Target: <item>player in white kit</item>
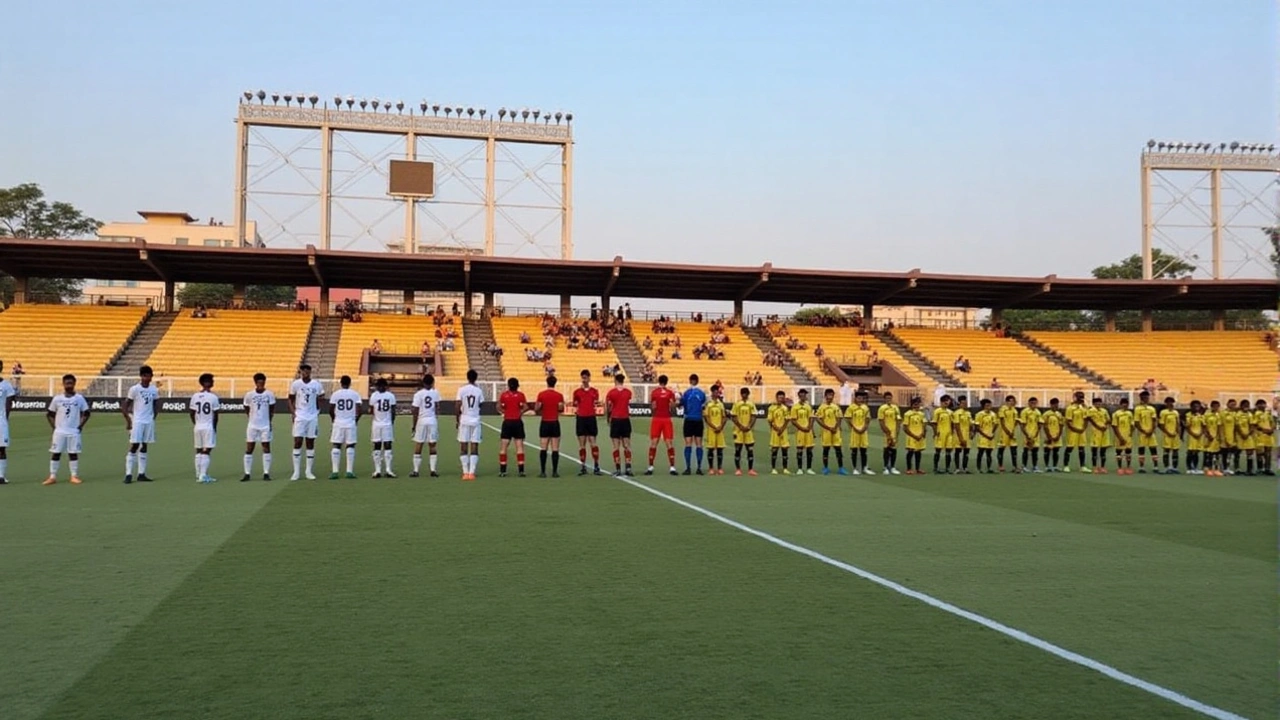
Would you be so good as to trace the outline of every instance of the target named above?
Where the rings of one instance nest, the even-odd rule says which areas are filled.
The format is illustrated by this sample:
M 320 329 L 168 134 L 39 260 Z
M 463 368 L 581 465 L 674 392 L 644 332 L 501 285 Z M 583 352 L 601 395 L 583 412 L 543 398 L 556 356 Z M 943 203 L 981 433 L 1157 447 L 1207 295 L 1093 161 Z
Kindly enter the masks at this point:
M 302 466 L 302 447 L 306 445 L 306 456 L 305 475 L 307 479 L 314 480 L 315 440 L 318 434 L 319 400 L 324 394 L 321 382 L 311 379 L 311 366 L 303 363 L 300 367 L 300 378 L 293 381 L 288 398 L 292 417 L 293 458 L 293 468 L 292 481 L 298 481 Z
M 270 481 L 272 427 L 277 400 L 273 392 L 265 387 L 267 377 L 260 372 L 252 376 L 256 387 L 245 395 L 244 404 L 247 417 L 246 444 L 244 459 L 242 482 L 250 481 L 255 445 L 261 445 L 262 453 L 263 481 Z
M 136 465 L 138 482 L 148 482 L 152 480 L 146 475 L 149 444 L 155 442 L 156 404 L 158 400 L 158 389 L 152 385 L 153 373 L 151 366 L 143 365 L 139 371 L 140 382 L 130 387 L 121 408 L 124 417 L 130 445 L 126 458 L 126 474 L 123 483 L 130 484 L 134 479 L 134 470 Z
M 467 371 L 467 383 L 459 388 L 456 397 L 456 412 L 463 480 L 474 481 L 479 461 L 479 445 L 481 437 L 481 408 L 484 401 L 483 391 L 476 384 L 479 375 L 473 368 Z
M 373 416 L 371 432 L 373 468 L 372 478 L 388 477 L 395 478 L 392 449 L 394 437 L 394 422 L 396 414 L 397 400 L 396 396 L 388 390 L 388 381 L 380 377 L 375 384 L 375 392 L 369 397 L 369 405 Z
M 53 431 L 51 450 L 50 473 L 43 485 L 55 484 L 60 465 L 61 455 L 67 452 L 71 484 L 80 484 L 81 480 L 78 475 L 81 446 L 81 432 L 90 417 L 90 409 L 83 396 L 76 392 L 76 377 L 70 373 L 62 377 L 64 393 L 51 399 L 46 416 Z
M 189 404 L 189 414 L 193 424 L 193 433 L 195 453 L 195 466 L 197 482 L 202 483 L 217 482 L 208 473 L 211 462 L 211 452 L 216 446 L 216 432 L 218 423 L 219 399 L 212 391 L 214 376 L 208 372 L 199 376 L 199 383 L 202 389 L 193 395 Z
M 439 437 L 438 418 L 438 409 L 440 402 L 440 392 L 434 388 L 434 375 L 427 373 L 422 378 L 422 388 L 417 391 L 412 400 L 412 410 L 414 433 L 414 450 L 411 477 L 419 477 L 422 460 L 422 449 L 425 444 L 429 450 L 429 472 L 431 477 L 438 477 L 438 466 L 437 445 Z
M 12 384 L 3 378 L 3 361 L 0 361 L 0 485 L 9 484 L 6 477 L 7 469 L 7 448 L 10 442 L 9 418 L 12 408 L 12 398 L 16 395 L 16 391 Z
M 362 413 L 363 399 L 359 393 L 351 389 L 351 376 L 344 375 L 340 379 L 340 389 L 329 398 L 329 414 L 332 421 L 331 440 L 331 472 L 329 479 L 338 479 L 343 448 L 346 452 L 346 477 L 350 479 L 356 478 L 355 470 L 356 448 L 358 432 L 358 421 Z

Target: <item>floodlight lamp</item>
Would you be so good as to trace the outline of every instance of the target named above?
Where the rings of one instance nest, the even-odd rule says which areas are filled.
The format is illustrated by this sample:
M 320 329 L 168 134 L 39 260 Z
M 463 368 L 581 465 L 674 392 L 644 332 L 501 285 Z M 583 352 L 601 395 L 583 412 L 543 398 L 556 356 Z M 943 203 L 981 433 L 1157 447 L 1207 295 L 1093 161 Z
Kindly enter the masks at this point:
M 396 104 L 396 108 L 398 113 L 402 113 L 405 106 L 405 104 L 402 100 L 398 100 Z
M 498 114 L 500 120 L 505 120 L 508 110 L 504 107 L 500 107 Z
M 1150 149 L 1156 146 L 1156 141 L 1153 139 L 1149 139 L 1147 143 L 1147 147 Z
M 469 118 L 473 118 L 475 113 L 475 108 L 469 106 L 466 110 L 467 113 Z
M 442 107 L 438 104 L 433 104 L 432 109 L 434 115 L 438 115 L 441 108 Z
M 1267 152 L 1271 153 L 1275 152 L 1276 145 L 1272 144 L 1267 145 Z
M 563 113 L 560 111 L 556 111 L 554 114 L 554 118 L 557 124 L 559 124 L 563 118 Z
M 1230 147 L 1232 151 L 1235 151 L 1240 148 L 1240 143 L 1237 141 L 1233 141 L 1230 143 Z
M 345 102 L 348 110 L 352 110 L 355 101 L 353 96 L 348 96 Z
M 1218 151 L 1221 152 L 1225 150 L 1226 148 L 1226 143 L 1224 142 L 1220 142 L 1218 146 Z
M 541 113 L 540 109 L 535 109 L 531 112 L 536 122 L 538 120 L 541 114 Z
M 419 103 L 419 108 L 421 112 L 425 115 L 429 107 L 429 105 L 425 99 Z
M 383 108 L 385 112 L 389 112 L 392 106 L 392 101 L 386 100 L 383 104 Z
M 261 90 L 257 90 L 256 96 L 260 103 L 264 103 L 266 95 L 265 91 Z
M 573 119 L 573 115 L 570 111 L 564 115 L 566 116 L 565 117 L 566 123 L 571 123 Z
M 479 108 L 478 111 L 481 121 L 485 118 L 487 111 L 485 108 Z
M 445 114 L 447 118 L 450 117 L 451 114 L 453 110 L 454 109 L 450 106 L 445 106 L 443 109 Z
M 1164 142 L 1161 142 L 1157 143 L 1157 149 L 1162 152 L 1164 151 L 1166 147 L 1166 143 Z
M 253 99 L 253 91 L 244 91 L 243 95 L 244 101 L 248 102 Z
M 315 94 L 311 94 L 307 99 L 313 110 L 319 101 L 319 97 Z
M 272 92 L 271 97 L 273 101 L 273 105 L 278 103 L 280 96 L 278 93 Z
M 380 98 L 374 97 L 371 101 L 372 108 L 375 113 L 377 111 L 380 103 Z
M 342 103 L 342 99 L 340 95 L 335 95 L 333 99 L 335 107 L 340 108 Z
M 285 93 L 283 96 L 287 106 L 292 103 L 293 96 L 289 93 Z
M 526 121 L 530 115 L 530 111 L 526 108 L 522 108 L 521 113 L 521 118 Z
M 368 103 L 367 99 L 362 98 L 359 102 L 359 104 L 362 110 L 363 110 L 367 109 Z

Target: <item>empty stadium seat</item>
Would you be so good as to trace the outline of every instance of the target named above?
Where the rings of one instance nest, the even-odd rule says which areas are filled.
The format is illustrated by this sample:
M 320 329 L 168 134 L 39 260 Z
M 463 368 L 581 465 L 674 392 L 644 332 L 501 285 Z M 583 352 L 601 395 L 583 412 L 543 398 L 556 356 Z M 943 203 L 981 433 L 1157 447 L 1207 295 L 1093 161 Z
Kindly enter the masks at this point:
M 527 360 L 525 354 L 527 348 L 545 349 L 541 318 L 536 316 L 521 316 L 517 317 L 498 317 L 491 320 L 495 340 L 504 351 L 501 361 L 503 375 L 516 377 L 522 380 L 525 390 L 540 388 L 543 384 L 543 371 L 540 363 Z M 605 350 L 583 349 L 569 349 L 564 338 L 557 338 L 553 349 L 552 362 L 560 379 L 567 378 L 574 383 L 582 369 L 589 369 L 598 378 L 602 367 L 619 363 L 616 352 L 612 348 Z M 531 344 L 521 344 L 521 333 L 529 333 Z M 561 389 L 569 393 L 572 383 Z
M 268 388 L 278 394 L 287 391 L 301 361 L 313 319 L 310 313 L 286 311 L 217 310 L 202 318 L 194 318 L 188 310 L 179 314 L 151 354 L 147 362 L 155 371 L 158 384 L 177 392 L 193 392 L 198 389 L 197 377 L 206 371 L 215 375 L 215 392 L 228 397 L 241 396 L 252 387 L 252 376 L 259 371 L 268 376 Z
M 1172 391 L 1178 391 L 1183 402 L 1197 398 L 1207 401 L 1218 398 L 1219 393 L 1269 392 L 1277 388 L 1279 355 L 1269 348 L 1261 331 L 1156 331 L 1147 332 L 1027 332 L 1028 337 L 1128 389 L 1139 388 L 1149 379 L 1154 379 Z
M 361 322 L 343 322 L 335 364 L 335 374 L 361 377 L 360 365 L 363 352 L 371 347 L 376 338 L 385 354 L 420 355 L 423 342 L 430 342 L 434 348 L 437 327 L 430 316 L 364 313 Z M 469 363 L 463 325 L 460 318 L 453 318 L 452 328 L 457 332 L 454 350 L 445 353 L 444 371 L 437 374 L 437 386 L 443 394 L 451 398 L 457 387 L 464 382 Z
M 796 383 L 780 368 L 763 365 L 761 350 L 740 327 L 727 327 L 723 330 L 731 342 L 716 347 L 725 354 L 723 360 L 694 359 L 693 347 L 708 341 L 711 334 L 710 323 L 675 322 L 676 333 L 669 335 L 653 334 L 643 327 L 635 327 L 634 332 L 640 340 L 647 336 L 654 342 L 653 350 L 644 351 L 645 356 L 652 361 L 664 337 L 679 337 L 682 343 L 680 360 L 671 359 L 673 347 L 664 348 L 667 361 L 656 366 L 657 374 L 667 374 L 675 383 L 684 383 L 690 374 L 697 373 L 705 386 L 720 381 L 730 388 L 742 385 L 748 372 L 761 374 L 763 385 L 777 387 L 791 387 Z
M 864 366 L 868 364 L 872 352 L 877 353 L 879 359 L 889 363 L 920 387 L 932 387 L 935 383 L 906 358 L 871 334 L 861 335 L 856 328 L 837 328 L 788 325 L 789 335 L 808 345 L 807 349 L 789 351 L 797 363 L 815 377 L 825 380 L 834 380 L 832 376 L 823 370 L 821 360 L 814 355 L 815 348 L 821 344 L 826 356 L 839 363 Z M 785 349 L 786 336 L 773 338 L 779 348 Z M 869 350 L 861 350 L 861 342 L 866 342 Z
M 90 380 L 99 375 L 125 345 L 148 313 L 145 307 L 109 307 L 85 305 L 52 305 L 26 304 L 13 306 L 0 314 L 0 358 L 5 362 L 7 374 L 19 361 L 28 376 L 60 376 L 66 373 L 77 374 L 81 388 L 87 388 Z
M 895 336 L 940 367 L 957 376 L 969 387 L 988 387 L 995 377 L 1003 387 L 1066 391 L 1092 388 L 1094 385 L 1011 338 L 1003 338 L 983 330 L 950 330 L 901 328 L 893 331 Z M 963 356 L 971 362 L 972 372 L 967 374 L 952 370 L 953 364 L 958 356 Z

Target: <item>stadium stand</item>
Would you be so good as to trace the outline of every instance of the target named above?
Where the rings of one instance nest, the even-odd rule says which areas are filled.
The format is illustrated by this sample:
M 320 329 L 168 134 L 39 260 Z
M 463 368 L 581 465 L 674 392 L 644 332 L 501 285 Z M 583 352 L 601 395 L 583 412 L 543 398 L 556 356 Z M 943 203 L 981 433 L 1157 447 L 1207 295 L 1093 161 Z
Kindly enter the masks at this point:
M 1198 398 L 1207 401 L 1216 399 L 1221 392 L 1265 392 L 1277 388 L 1279 355 L 1269 347 L 1264 333 L 1252 331 L 1156 331 L 1152 332 L 1026 332 L 1028 337 L 1128 389 L 1140 388 L 1150 380 L 1172 391 L 1178 391 L 1183 402 Z
M 355 378 L 368 374 L 360 371 L 363 352 L 371 347 L 376 338 L 385 354 L 420 355 L 423 342 L 429 341 L 435 346 L 437 327 L 431 316 L 364 313 L 360 322 L 344 322 L 339 342 L 335 367 L 335 375 L 349 375 Z M 446 315 L 446 327 L 455 330 L 454 350 L 445 352 L 444 372 L 439 374 L 439 387 L 442 393 L 452 393 L 464 379 L 468 364 L 463 323 Z
M 542 388 L 542 369 L 539 362 L 527 360 L 525 353 L 526 349 L 546 349 L 545 340 L 542 330 L 542 318 L 537 316 L 495 317 L 491 321 L 495 340 L 504 351 L 501 361 L 504 376 L 514 376 L 522 380 L 523 388 L 527 391 Z M 556 370 L 557 376 L 569 384 L 559 388 L 564 392 L 571 392 L 581 370 L 589 369 L 598 379 L 603 366 L 619 364 L 618 355 L 612 347 L 605 350 L 579 348 L 569 349 L 564 337 L 555 339 L 551 361 Z M 521 343 L 522 332 L 530 336 L 530 344 Z
M 843 364 L 865 366 L 869 364 L 873 351 L 879 360 L 887 362 L 920 387 L 931 387 L 936 383 L 906 358 L 871 334 L 861 335 L 856 328 L 841 328 L 788 325 L 788 334 L 808 346 L 805 350 L 789 350 L 796 362 L 815 377 L 828 380 L 833 379 L 831 375 L 823 370 L 821 360 L 813 354 L 815 349 L 821 345 L 826 357 Z M 786 336 L 774 336 L 773 341 L 780 348 L 785 349 Z M 867 345 L 867 350 L 861 349 L 864 341 Z
M 747 374 L 759 373 L 762 385 L 777 387 L 789 387 L 795 384 L 781 368 L 764 364 L 758 347 L 739 326 L 726 327 L 722 330 L 730 342 L 716 345 L 716 349 L 725 354 L 722 360 L 695 359 L 693 351 L 696 346 L 709 342 L 712 330 L 709 323 L 674 322 L 675 333 L 654 334 L 647 328 L 636 326 L 632 332 L 643 341 L 646 336 L 653 341 L 653 348 L 643 350 L 647 360 L 655 360 L 661 348 L 666 362 L 654 364 L 657 374 L 667 374 L 674 382 L 683 383 L 690 374 L 698 373 L 705 386 L 720 381 L 731 388 L 745 383 Z M 669 346 L 664 348 L 660 344 L 663 338 L 677 338 L 681 340 L 680 359 L 672 358 L 676 348 Z
M 1011 338 L 999 337 L 993 333 L 981 330 L 951 330 L 900 328 L 892 331 L 895 337 L 943 369 L 951 369 L 960 355 L 970 361 L 972 369 L 969 373 L 952 373 L 960 376 L 968 387 L 988 387 L 995 378 L 1003 387 L 1057 389 L 1068 390 L 1094 388 L 1094 384 L 1045 358 Z
M 0 314 L 0 357 L 5 361 L 7 373 L 20 361 L 25 374 L 34 376 L 76 374 L 81 388 L 87 388 L 91 379 L 101 373 L 128 342 L 146 316 L 148 310 L 143 307 L 102 307 L 98 306 L 25 304 L 14 306 Z
M 207 371 L 215 375 L 215 392 L 226 394 L 247 392 L 253 373 L 262 372 L 268 376 L 268 387 L 278 394 L 287 390 L 301 360 L 313 318 L 312 314 L 292 311 L 211 310 L 207 317 L 193 317 L 192 312 L 183 310 L 175 319 L 146 362 L 153 367 L 158 381 L 170 382 L 175 391 L 194 391 L 198 389 L 197 377 Z M 233 389 L 230 380 L 236 381 Z

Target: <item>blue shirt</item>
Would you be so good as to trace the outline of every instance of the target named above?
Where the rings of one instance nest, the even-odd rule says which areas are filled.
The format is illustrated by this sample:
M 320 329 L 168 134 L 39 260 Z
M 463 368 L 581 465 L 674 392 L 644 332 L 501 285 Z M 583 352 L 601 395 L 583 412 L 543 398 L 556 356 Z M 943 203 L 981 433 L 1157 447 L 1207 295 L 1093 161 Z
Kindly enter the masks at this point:
M 706 396 L 703 390 L 697 387 L 692 387 L 684 391 L 681 397 L 681 404 L 684 409 L 684 418 L 690 420 L 703 420 L 703 409 L 706 402 Z

